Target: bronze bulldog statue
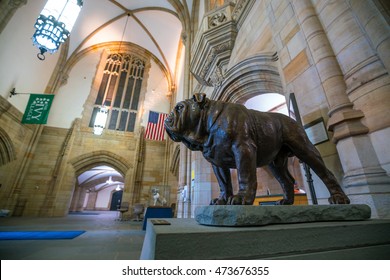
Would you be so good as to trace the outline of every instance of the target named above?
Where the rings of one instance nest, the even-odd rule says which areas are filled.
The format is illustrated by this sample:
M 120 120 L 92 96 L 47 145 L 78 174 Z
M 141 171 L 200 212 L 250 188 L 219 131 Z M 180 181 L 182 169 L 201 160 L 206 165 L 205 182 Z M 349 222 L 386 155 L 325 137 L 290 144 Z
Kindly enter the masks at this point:
M 257 187 L 256 168 L 268 165 L 273 174 L 281 185 L 284 192 L 284 198 L 278 203 L 284 205 L 291 205 L 294 201 L 294 179 L 287 169 L 287 158 L 294 155 L 302 161 L 309 165 L 324 183 L 330 192 L 329 203 L 334 204 L 349 204 L 350 201 L 341 188 L 333 174 L 326 167 L 318 151 L 309 140 L 303 128 L 292 119 L 282 114 L 261 112 L 247 109 L 244 105 L 210 100 L 203 94 L 194 94 L 193 98 L 178 102 L 165 121 L 165 129 L 172 140 L 176 142 L 183 142 L 191 151 L 201 151 L 206 160 L 211 163 L 220 187 L 220 196 L 212 201 L 211 204 L 223 205 L 228 204 L 237 204 L 252 205 L 254 201 Z M 230 172 L 231 167 L 237 169 L 239 185 L 239 190 L 237 194 L 233 194 Z

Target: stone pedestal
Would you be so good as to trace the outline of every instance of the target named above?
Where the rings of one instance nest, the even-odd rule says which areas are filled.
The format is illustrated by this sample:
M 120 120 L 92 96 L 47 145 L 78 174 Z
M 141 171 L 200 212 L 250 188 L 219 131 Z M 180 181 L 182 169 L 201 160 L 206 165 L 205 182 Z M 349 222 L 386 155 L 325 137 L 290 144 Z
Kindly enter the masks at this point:
M 275 206 L 265 206 L 235 205 L 218 205 L 198 207 L 195 212 L 195 219 L 199 224 L 215 226 L 261 226 L 271 224 L 280 224 L 301 223 L 331 221 L 350 221 L 365 220 L 371 218 L 371 210 L 369 206 L 362 204 L 357 205 L 305 205 L 289 206 L 285 205 Z
M 165 219 L 171 225 L 153 225 L 149 219 L 140 259 L 175 260 L 237 259 L 345 259 L 349 260 L 364 259 L 388 259 L 390 255 L 390 220 L 343 221 L 269 225 L 265 226 L 241 227 L 220 227 L 200 225 L 193 219 Z

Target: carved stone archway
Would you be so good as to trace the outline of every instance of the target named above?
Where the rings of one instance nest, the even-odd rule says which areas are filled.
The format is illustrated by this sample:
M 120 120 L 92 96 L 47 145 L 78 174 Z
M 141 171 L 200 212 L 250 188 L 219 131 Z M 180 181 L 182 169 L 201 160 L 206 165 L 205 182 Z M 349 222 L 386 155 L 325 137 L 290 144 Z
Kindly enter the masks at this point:
M 132 164 L 122 157 L 118 155 L 108 151 L 100 150 L 102 151 L 96 151 L 79 156 L 69 161 L 75 169 L 76 176 L 96 166 L 101 165 L 109 165 L 115 169 L 124 176 L 126 175 L 127 171 L 131 168 L 133 168 Z
M 224 80 L 219 87 L 216 87 L 211 96 L 211 99 L 243 104 L 249 99 L 260 94 L 267 93 L 278 93 L 283 94 L 282 82 L 276 62 L 278 59 L 276 53 L 261 53 L 246 59 L 238 63 L 226 72 L 224 76 Z
M 73 166 L 75 178 L 84 172 L 89 170 L 94 167 L 102 165 L 106 165 L 111 167 L 120 173 L 123 177 L 125 187 L 123 193 L 122 201 L 126 201 L 132 204 L 130 199 L 134 191 L 134 186 L 133 165 L 124 158 L 118 155 L 108 151 L 100 150 L 81 155 L 69 161 L 69 163 Z

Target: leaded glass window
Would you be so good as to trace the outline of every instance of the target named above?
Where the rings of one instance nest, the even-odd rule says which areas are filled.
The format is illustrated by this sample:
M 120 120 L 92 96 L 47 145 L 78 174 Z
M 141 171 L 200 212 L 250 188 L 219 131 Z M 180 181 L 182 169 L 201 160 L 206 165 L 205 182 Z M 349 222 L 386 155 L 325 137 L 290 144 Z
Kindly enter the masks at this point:
M 131 54 L 123 53 L 109 55 L 104 70 L 103 75 L 95 103 L 89 127 L 93 127 L 95 118 L 100 106 L 107 106 L 109 110 L 106 126 L 107 129 L 113 130 L 133 132 L 135 127 L 138 106 L 144 73 L 145 66 L 145 62 L 136 56 Z

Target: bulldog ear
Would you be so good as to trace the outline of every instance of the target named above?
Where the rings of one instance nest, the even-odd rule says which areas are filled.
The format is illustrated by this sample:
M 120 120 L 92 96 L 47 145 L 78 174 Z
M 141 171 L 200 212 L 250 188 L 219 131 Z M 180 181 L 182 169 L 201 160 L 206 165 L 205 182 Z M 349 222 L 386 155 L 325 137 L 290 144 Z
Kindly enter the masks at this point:
M 206 99 L 206 94 L 204 93 L 194 93 L 193 96 L 193 100 L 198 103 L 198 104 L 202 106 L 205 103 Z

